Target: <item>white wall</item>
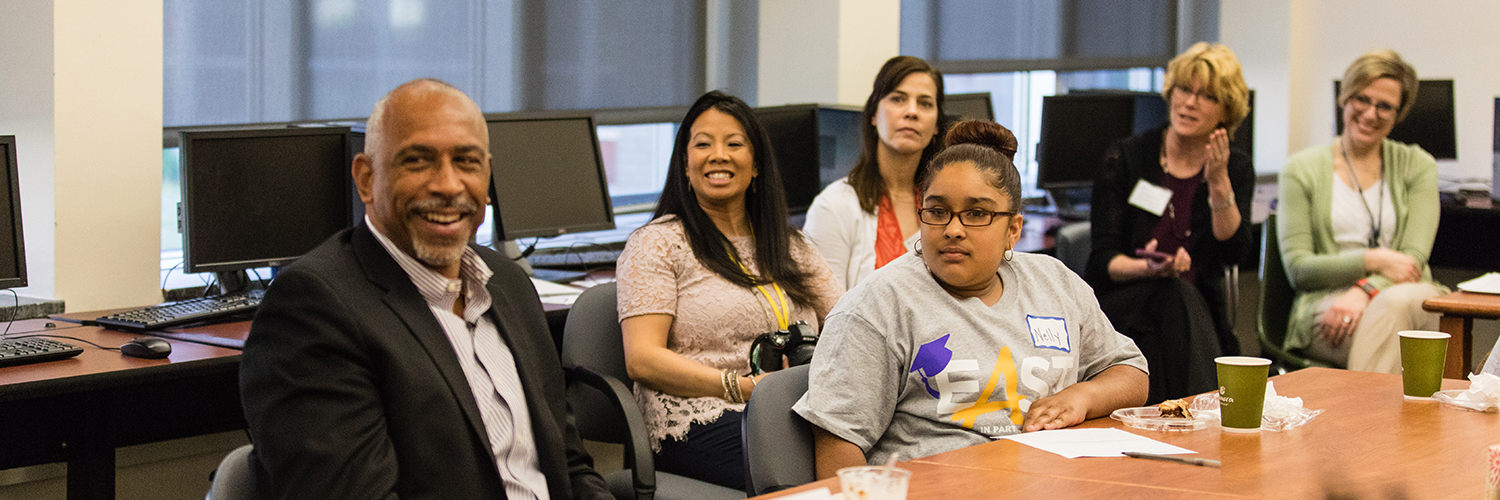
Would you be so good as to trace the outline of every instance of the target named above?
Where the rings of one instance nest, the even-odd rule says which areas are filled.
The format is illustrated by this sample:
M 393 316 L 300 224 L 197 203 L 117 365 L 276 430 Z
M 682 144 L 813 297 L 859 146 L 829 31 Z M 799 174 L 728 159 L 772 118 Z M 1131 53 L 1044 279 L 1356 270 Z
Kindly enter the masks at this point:
M 53 94 L 55 161 L 53 166 L 55 197 L 55 293 L 73 311 L 134 306 L 159 301 L 161 153 L 163 54 L 163 0 L 96 0 L 56 2 L 53 12 Z
M 53 2 L 49 0 L 0 0 L 0 61 L 0 135 L 16 135 L 24 232 L 29 286 L 17 290 L 19 294 L 37 297 L 55 297 L 53 242 L 54 223 L 53 168 L 54 155 L 53 136 Z
M 71 1 L 0 0 L 0 102 L 0 135 L 17 135 L 29 283 L 21 294 L 64 299 L 70 311 L 123 307 L 158 302 L 161 160 L 163 2 L 159 0 Z
M 1233 50 L 1241 63 L 1247 85 L 1256 92 L 1254 137 L 1255 141 L 1254 164 L 1258 172 L 1278 172 L 1289 154 L 1288 141 L 1290 75 L 1288 63 L 1291 57 L 1290 38 L 1291 0 L 1220 0 L 1221 23 L 1218 40 Z
M 1415 3 L 1395 0 L 1221 0 L 1221 41 L 1236 51 L 1246 68 L 1247 82 L 1257 90 L 1257 149 L 1286 140 L 1288 153 L 1328 142 L 1333 136 L 1335 117 L 1331 82 L 1337 79 L 1355 58 L 1373 48 L 1394 48 L 1415 68 L 1422 79 L 1454 79 L 1458 161 L 1440 161 L 1439 174 L 1444 177 L 1489 179 L 1492 167 L 1494 98 L 1500 94 L 1500 67 L 1491 60 L 1500 50 L 1500 30 L 1495 29 L 1500 18 L 1500 2 L 1472 0 Z M 1278 171 L 1282 162 L 1257 154 L 1257 170 Z M 1269 109 L 1274 114 L 1285 108 L 1284 120 L 1260 114 Z M 1286 85 L 1286 95 L 1264 91 Z
M 837 1 L 761 0 L 759 14 L 760 30 L 758 44 L 758 106 L 804 103 L 837 103 L 862 105 L 875 75 L 886 60 L 899 54 L 900 0 L 841 0 Z

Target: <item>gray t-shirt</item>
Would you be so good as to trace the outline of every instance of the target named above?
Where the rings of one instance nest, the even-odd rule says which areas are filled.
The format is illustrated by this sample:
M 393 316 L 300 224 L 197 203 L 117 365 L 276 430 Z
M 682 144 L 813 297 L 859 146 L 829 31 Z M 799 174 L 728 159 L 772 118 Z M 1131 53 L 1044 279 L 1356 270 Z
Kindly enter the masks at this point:
M 1115 331 L 1099 307 L 1090 286 L 1052 257 L 1016 252 L 1012 261 L 999 267 L 1005 291 L 995 306 L 986 306 L 977 298 L 958 300 L 941 289 L 920 258 L 908 253 L 880 268 L 843 297 L 827 317 L 809 376 L 809 390 L 792 408 L 806 420 L 862 448 L 870 464 L 883 463 L 891 452 L 900 452 L 902 459 L 922 457 L 990 441 L 996 437 L 1017 433 L 1031 403 L 1122 363 L 1146 371 L 1146 361 L 1133 341 Z

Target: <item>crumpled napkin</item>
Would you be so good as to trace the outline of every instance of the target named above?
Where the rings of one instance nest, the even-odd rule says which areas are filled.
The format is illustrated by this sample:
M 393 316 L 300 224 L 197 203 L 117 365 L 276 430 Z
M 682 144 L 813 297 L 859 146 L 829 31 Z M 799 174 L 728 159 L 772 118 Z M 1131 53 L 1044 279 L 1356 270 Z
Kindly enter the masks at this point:
M 1268 381 L 1266 387 L 1266 393 L 1263 409 L 1261 430 L 1272 431 L 1279 431 L 1293 429 L 1304 425 L 1325 410 L 1312 410 L 1305 408 L 1301 397 L 1286 397 L 1278 395 L 1274 387 L 1274 382 Z M 1210 414 L 1219 419 L 1219 395 L 1216 391 L 1196 397 L 1190 407 L 1195 414 L 1200 413 Z
M 1434 399 L 1452 405 L 1476 411 L 1487 412 L 1500 411 L 1500 377 L 1487 373 L 1469 374 L 1471 385 L 1469 389 L 1453 395 L 1446 394 L 1449 391 L 1440 392 L 1434 395 Z

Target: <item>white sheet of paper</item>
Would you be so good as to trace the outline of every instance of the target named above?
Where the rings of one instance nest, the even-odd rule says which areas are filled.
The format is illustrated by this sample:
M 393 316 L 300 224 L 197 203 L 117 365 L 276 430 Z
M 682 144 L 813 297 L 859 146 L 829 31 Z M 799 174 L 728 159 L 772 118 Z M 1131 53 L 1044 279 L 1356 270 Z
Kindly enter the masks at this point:
M 785 496 L 779 500 L 832 500 L 833 496 L 828 488 L 825 487 Z M 842 494 L 838 494 L 838 498 L 843 499 Z
M 1172 194 L 1171 190 L 1139 179 L 1127 201 L 1132 205 L 1147 211 L 1159 217 L 1163 213 L 1170 202 Z
M 577 287 L 531 278 L 532 283 L 543 303 L 570 305 L 574 302 L 584 289 Z
M 1500 294 L 1500 273 L 1490 272 L 1477 278 L 1466 281 L 1458 284 L 1457 288 L 1465 292 L 1489 294 Z
M 1061 429 L 1017 434 L 999 438 L 1007 439 L 1068 458 L 1089 457 L 1120 457 L 1126 451 L 1160 454 L 1192 454 L 1196 452 L 1118 429 Z

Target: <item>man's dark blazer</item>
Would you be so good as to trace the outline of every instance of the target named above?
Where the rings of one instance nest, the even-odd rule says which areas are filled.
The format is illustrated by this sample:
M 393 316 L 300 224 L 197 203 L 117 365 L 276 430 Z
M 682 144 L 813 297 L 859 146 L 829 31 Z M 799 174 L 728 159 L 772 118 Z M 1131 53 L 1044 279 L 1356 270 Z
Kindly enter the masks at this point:
M 251 460 L 257 490 L 281 498 L 506 498 L 479 411 L 453 348 L 418 289 L 364 223 L 336 235 L 281 272 L 267 292 L 245 345 L 240 374 L 242 399 L 254 449 Z M 494 274 L 487 287 L 494 301 L 489 314 L 514 357 L 527 402 L 540 465 L 552 498 L 612 498 L 579 440 L 565 397 L 564 377 L 536 292 L 519 266 L 495 252 L 475 246 Z

